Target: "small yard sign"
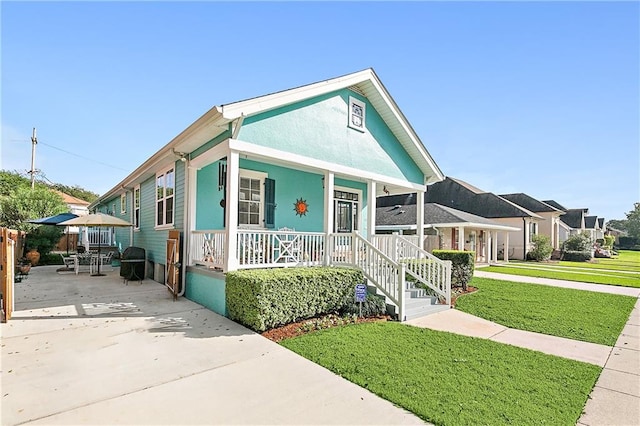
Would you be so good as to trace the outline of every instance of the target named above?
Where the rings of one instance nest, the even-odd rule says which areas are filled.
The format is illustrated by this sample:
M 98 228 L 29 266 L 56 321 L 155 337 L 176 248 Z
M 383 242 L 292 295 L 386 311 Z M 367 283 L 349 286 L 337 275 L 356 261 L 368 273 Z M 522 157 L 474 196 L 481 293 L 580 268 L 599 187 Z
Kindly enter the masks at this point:
M 356 302 L 364 302 L 366 298 L 367 286 L 364 284 L 357 284 L 355 288 L 355 296 Z

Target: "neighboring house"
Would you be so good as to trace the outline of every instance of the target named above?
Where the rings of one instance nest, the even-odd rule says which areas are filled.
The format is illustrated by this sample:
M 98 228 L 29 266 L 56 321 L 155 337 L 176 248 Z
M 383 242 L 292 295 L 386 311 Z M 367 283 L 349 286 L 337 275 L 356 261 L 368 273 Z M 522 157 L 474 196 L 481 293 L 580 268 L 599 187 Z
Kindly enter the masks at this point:
M 86 240 L 88 245 L 87 229 L 74 226 L 65 227 L 65 234 L 58 242 L 55 249 L 60 251 L 75 250 L 79 244 L 82 245 Z M 89 213 L 88 207 L 90 203 L 86 201 L 62 192 L 57 190 L 53 190 L 56 194 L 60 195 L 67 206 L 69 212 L 81 216 L 85 215 Z M 85 238 L 81 238 L 83 235 Z
M 378 250 L 369 243 L 375 232 L 375 197 L 387 193 L 416 192 L 422 201 L 427 184 L 443 179 L 442 173 L 373 70 L 367 70 L 251 99 L 213 107 L 92 205 L 97 210 L 108 211 L 135 224 L 131 229 L 116 229 L 116 241 L 124 247 L 134 245 L 146 249 L 148 275 L 162 283 L 180 264 L 184 265 L 180 293 L 220 313 L 225 314 L 225 272 L 239 269 L 289 266 L 346 265 L 381 269 L 365 270 L 365 277 L 400 308 L 405 296 L 403 266 L 387 257 L 371 260 Z M 171 252 L 175 241 L 168 241 L 172 230 L 180 231 L 182 250 Z M 386 278 L 377 278 L 380 271 L 387 271 Z
M 537 214 L 543 218 L 539 223 L 537 231 L 539 234 L 548 236 L 553 249 L 557 250 L 561 248 L 560 233 L 560 217 L 564 214 L 564 210 L 550 205 L 542 201 L 540 201 L 524 193 L 514 193 L 510 194 L 500 194 L 501 197 Z
M 424 240 L 423 245 L 428 252 L 437 249 L 460 250 L 475 251 L 477 263 L 488 263 L 497 261 L 498 246 L 498 233 L 519 232 L 520 228 L 505 226 L 489 219 L 441 205 L 436 203 L 424 203 Z M 417 226 L 415 221 L 416 211 L 416 193 L 382 197 L 377 199 L 376 220 L 376 232 L 380 234 L 397 233 L 404 236 L 417 234 Z M 508 239 L 503 237 L 502 241 L 507 243 Z M 504 246 L 499 248 L 504 251 Z
M 624 237 L 628 236 L 627 232 L 613 228 L 609 226 L 606 226 L 605 236 L 606 235 L 611 235 L 615 237 L 615 243 L 616 245 L 620 243 L 619 237 Z
M 597 222 L 597 224 L 598 230 L 596 235 L 597 239 L 603 239 L 606 234 L 607 228 L 606 230 L 605 218 L 598 217 Z
M 430 185 L 425 196 L 426 201 L 439 204 L 489 219 L 501 225 L 519 229 L 518 232 L 505 232 L 497 234 L 497 243 L 499 247 L 509 247 L 502 253 L 498 253 L 498 258 L 509 259 L 526 259 L 526 253 L 532 249 L 531 238 L 537 232 L 539 224 L 543 219 L 541 216 L 495 194 L 481 190 L 461 180 L 448 177 L 442 181 Z
M 599 226 L 599 221 L 597 216 L 585 216 L 584 220 L 585 224 L 585 230 L 589 235 L 592 241 L 595 242 L 598 238 L 602 238 L 604 234 L 603 233 Z

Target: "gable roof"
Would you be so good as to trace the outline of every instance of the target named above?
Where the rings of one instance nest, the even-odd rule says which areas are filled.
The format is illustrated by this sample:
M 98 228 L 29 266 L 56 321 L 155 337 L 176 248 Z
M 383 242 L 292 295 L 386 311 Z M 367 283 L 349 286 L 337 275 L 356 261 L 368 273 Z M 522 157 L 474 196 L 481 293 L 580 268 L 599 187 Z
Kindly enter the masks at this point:
M 560 217 L 560 220 L 570 227 L 574 229 L 582 229 L 584 213 L 584 209 L 566 209 L 565 214 Z
M 425 203 L 424 208 L 424 225 L 435 227 L 441 226 L 446 227 L 451 227 L 460 226 L 502 230 L 511 230 L 516 231 L 520 229 L 503 225 L 489 219 L 451 208 L 434 203 Z M 376 207 L 376 228 L 389 230 L 398 229 L 416 229 L 416 203 L 408 205 L 400 205 Z
M 484 192 L 458 179 L 454 179 L 447 177 L 442 181 L 428 186 L 424 201 L 438 204 L 487 218 L 531 217 L 534 218 L 542 218 L 535 213 L 508 200 L 489 192 Z
M 560 212 L 561 210 L 554 207 L 544 202 L 542 202 L 524 193 L 513 193 L 511 194 L 501 194 L 500 197 L 510 201 L 528 210 L 536 213 L 547 212 Z
M 605 229 L 605 219 L 599 217 L 598 220 L 598 227 L 603 230 Z
M 121 192 L 123 188 L 132 186 L 154 175 L 157 168 L 175 162 L 177 153 L 190 153 L 209 141 L 231 130 L 232 136 L 236 134 L 245 117 L 251 116 L 339 90 L 350 89 L 365 96 L 373 106 L 402 146 L 426 177 L 425 183 L 435 182 L 444 179 L 443 174 L 408 121 L 371 67 L 357 72 L 261 96 L 213 107 L 194 122 L 122 181 L 92 204 L 92 206 Z
M 559 210 L 563 211 L 567 211 L 568 209 L 558 203 L 554 200 L 543 200 L 542 202 Z
M 597 229 L 598 217 L 596 216 L 585 216 L 584 218 L 585 224 L 585 228 L 588 229 Z
M 56 193 L 62 197 L 64 202 L 67 204 L 71 204 L 83 206 L 89 206 L 90 202 L 86 201 L 70 195 L 57 190 L 52 190 Z

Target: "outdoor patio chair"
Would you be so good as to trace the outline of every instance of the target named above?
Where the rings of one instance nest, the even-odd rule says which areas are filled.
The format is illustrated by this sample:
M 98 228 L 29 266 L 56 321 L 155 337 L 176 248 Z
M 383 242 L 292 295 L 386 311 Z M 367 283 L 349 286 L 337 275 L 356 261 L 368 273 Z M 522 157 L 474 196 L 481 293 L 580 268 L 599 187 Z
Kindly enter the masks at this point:
M 72 256 L 66 256 L 62 254 L 60 254 L 60 255 L 62 259 L 63 263 L 67 269 L 73 269 L 75 265 L 75 258 Z

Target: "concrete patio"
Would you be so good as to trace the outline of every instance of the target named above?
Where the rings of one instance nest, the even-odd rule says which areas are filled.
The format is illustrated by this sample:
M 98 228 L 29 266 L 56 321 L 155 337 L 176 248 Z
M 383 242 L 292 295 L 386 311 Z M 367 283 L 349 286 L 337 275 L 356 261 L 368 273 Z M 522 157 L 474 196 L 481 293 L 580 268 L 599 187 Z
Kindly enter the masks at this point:
M 124 285 L 116 270 L 101 278 L 72 273 L 58 274 L 55 267 L 34 267 L 27 280 L 17 284 L 14 318 L 2 326 L 2 425 L 39 424 L 424 424 L 419 418 L 253 332 L 184 298 L 174 302 L 165 286 L 150 280 Z

